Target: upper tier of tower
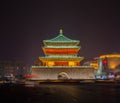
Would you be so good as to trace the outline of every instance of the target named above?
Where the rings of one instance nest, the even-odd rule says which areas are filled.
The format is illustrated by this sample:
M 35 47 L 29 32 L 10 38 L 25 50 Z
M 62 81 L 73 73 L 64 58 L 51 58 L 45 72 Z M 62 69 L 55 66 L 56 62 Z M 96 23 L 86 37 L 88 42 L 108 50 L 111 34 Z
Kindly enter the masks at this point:
M 61 29 L 60 28 L 59 35 L 51 39 L 47 40 L 43 40 L 44 45 L 47 46 L 76 46 L 81 42 L 78 40 L 73 40 L 63 35 L 63 30 Z

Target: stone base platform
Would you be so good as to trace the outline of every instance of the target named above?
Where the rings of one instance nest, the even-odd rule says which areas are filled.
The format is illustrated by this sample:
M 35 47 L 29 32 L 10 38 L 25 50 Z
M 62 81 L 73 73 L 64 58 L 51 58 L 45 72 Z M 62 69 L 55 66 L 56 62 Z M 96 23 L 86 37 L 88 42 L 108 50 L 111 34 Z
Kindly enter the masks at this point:
M 30 79 L 35 80 L 55 80 L 68 79 L 72 79 L 70 80 L 75 79 L 94 79 L 95 75 L 94 77 L 94 67 L 88 66 L 83 66 L 69 67 L 61 66 L 57 67 L 59 66 L 54 67 L 50 67 L 38 66 L 32 66 L 31 70 L 31 74 L 36 75 L 36 76 Z

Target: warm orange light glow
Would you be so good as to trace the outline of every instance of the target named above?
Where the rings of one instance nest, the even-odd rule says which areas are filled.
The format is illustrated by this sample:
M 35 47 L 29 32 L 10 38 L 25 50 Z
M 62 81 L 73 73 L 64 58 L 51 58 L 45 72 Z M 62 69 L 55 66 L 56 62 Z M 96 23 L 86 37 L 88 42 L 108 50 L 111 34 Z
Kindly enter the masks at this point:
M 70 61 L 69 64 L 69 66 L 75 66 L 75 62 Z
M 79 62 L 77 61 L 45 61 L 45 65 L 48 66 L 78 66 L 79 64 Z
M 120 58 L 120 54 L 106 54 L 108 55 L 103 55 L 99 57 L 101 58 Z
M 111 69 L 115 69 L 116 65 L 117 64 L 112 63 L 109 65 Z
M 47 66 L 54 66 L 55 63 L 50 61 L 47 63 Z
M 55 65 L 58 66 L 68 66 L 68 62 L 55 62 Z
M 44 51 L 48 54 L 77 54 L 78 52 L 78 50 L 76 49 L 48 49 Z
M 98 63 L 90 63 L 90 67 L 91 66 L 95 67 L 95 69 L 98 69 Z

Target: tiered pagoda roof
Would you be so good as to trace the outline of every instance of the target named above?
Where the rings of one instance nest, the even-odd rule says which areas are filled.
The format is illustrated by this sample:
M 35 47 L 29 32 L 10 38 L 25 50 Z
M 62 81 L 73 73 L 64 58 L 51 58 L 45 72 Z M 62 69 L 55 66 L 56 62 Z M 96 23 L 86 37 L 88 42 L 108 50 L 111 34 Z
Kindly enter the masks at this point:
M 71 55 L 77 55 L 79 50 L 80 50 L 81 47 L 79 46 L 78 45 L 80 41 L 78 40 L 74 40 L 70 39 L 67 37 L 63 35 L 63 32 L 61 28 L 58 36 L 53 38 L 54 39 L 46 40 L 42 41 L 44 42 L 43 50 L 46 56 L 47 55 L 64 55 L 64 54 L 68 56 L 68 54 Z
M 63 35 L 63 32 L 61 28 L 59 34 L 59 35 L 55 37 L 52 39 L 47 40 L 43 40 L 44 46 L 42 48 L 44 52 L 45 56 L 43 57 L 39 57 L 39 60 L 42 61 L 43 64 L 47 66 L 64 66 L 62 65 L 67 66 L 76 66 L 80 64 L 78 63 L 82 62 L 80 61 L 84 59 L 84 57 L 77 56 L 79 51 L 81 47 L 78 44 L 81 42 L 78 40 L 73 40 Z
M 53 46 L 59 44 L 59 43 L 63 45 L 63 44 L 66 45 L 64 44 L 68 45 L 72 45 L 70 46 L 77 45 L 78 45 L 80 41 L 78 40 L 73 40 L 63 35 L 63 32 L 61 28 L 58 36 L 48 40 L 43 40 L 44 44 L 47 45 L 52 45 Z

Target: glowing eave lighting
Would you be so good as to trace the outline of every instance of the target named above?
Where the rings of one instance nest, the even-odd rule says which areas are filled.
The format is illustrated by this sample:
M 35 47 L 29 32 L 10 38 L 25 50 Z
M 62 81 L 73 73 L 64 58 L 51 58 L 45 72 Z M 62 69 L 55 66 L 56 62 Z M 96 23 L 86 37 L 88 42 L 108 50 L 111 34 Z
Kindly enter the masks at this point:
M 102 59 L 103 58 L 107 58 L 105 57 L 110 58 L 120 58 L 120 55 L 104 55 L 99 57 Z

